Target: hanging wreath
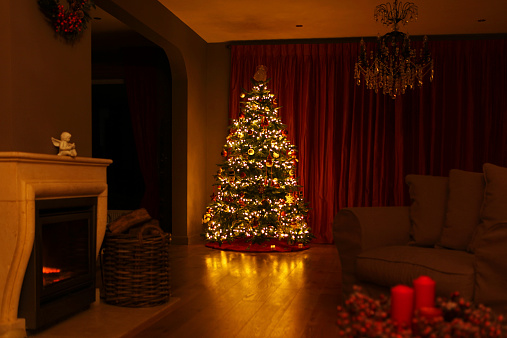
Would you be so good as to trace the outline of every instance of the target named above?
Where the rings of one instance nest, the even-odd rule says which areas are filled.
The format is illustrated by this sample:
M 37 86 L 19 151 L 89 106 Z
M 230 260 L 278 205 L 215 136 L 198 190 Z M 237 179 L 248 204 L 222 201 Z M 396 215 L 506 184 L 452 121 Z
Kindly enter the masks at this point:
M 87 28 L 87 24 L 91 19 L 89 12 L 91 8 L 95 8 L 94 0 L 67 0 L 68 4 L 67 8 L 62 5 L 59 0 L 38 0 L 38 2 L 40 9 L 54 28 L 55 32 L 63 37 L 66 41 L 73 41 Z

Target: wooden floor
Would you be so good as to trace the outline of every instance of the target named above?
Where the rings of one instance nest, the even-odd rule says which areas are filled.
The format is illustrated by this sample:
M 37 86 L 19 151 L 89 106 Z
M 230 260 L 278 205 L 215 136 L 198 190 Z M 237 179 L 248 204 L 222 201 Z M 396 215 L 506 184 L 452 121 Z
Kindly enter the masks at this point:
M 171 307 L 169 312 L 126 336 L 130 338 L 161 337 L 338 337 L 336 324 L 337 314 L 336 306 L 340 303 L 341 291 L 340 263 L 335 245 L 312 245 L 308 250 L 290 253 L 241 253 L 210 249 L 202 245 L 177 246 L 171 244 L 171 254 L 172 296 L 180 299 Z

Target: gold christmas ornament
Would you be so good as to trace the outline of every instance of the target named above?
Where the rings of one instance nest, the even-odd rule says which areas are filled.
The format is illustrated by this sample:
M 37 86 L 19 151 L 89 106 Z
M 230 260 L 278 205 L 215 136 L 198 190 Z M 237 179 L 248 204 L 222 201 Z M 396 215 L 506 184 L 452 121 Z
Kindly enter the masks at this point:
M 278 158 L 279 156 L 279 154 L 275 152 L 274 151 L 273 156 L 274 158 Z
M 239 96 L 242 98 L 245 98 L 246 95 L 243 93 Z
M 234 169 L 230 168 L 232 169 L 229 169 L 228 174 L 228 179 L 230 183 L 233 183 L 235 179 L 235 173 Z
M 248 151 L 248 155 L 254 155 L 254 150 L 250 148 Z

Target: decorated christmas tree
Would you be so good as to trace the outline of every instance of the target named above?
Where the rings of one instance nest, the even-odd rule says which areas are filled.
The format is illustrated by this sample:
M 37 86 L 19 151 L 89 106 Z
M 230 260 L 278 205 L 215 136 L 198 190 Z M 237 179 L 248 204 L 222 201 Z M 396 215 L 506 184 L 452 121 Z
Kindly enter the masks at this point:
M 229 243 L 239 240 L 257 244 L 272 240 L 281 241 L 288 244 L 301 246 L 308 243 L 313 237 L 307 224 L 308 204 L 303 200 L 302 187 L 298 185 L 297 174 L 297 152 L 295 146 L 288 140 L 286 126 L 280 121 L 275 95 L 271 94 L 267 86 L 266 71 L 265 66 L 259 66 L 252 80 L 253 88 L 241 94 L 242 104 L 239 118 L 232 121 L 222 155 L 225 159 L 215 176 L 216 182 L 211 202 L 208 206 L 203 218 L 204 232 L 207 241 L 220 244 L 225 242 Z

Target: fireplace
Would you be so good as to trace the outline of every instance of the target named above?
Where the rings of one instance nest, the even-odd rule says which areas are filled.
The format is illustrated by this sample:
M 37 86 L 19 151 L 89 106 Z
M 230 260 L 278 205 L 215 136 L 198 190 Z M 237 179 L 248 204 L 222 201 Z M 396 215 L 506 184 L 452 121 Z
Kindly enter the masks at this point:
M 18 312 L 18 317 L 25 318 L 27 330 L 39 330 L 55 323 L 89 307 L 95 300 L 96 205 L 98 199 L 90 197 L 88 198 L 74 198 L 39 200 L 35 200 L 35 230 L 34 243 L 22 287 Z
M 25 277 L 33 268 L 28 266 L 37 236 L 42 242 L 42 237 L 51 238 L 51 233 L 61 233 L 63 228 L 73 228 L 75 235 L 93 237 L 95 231 L 95 241 L 88 244 L 96 246 L 93 260 L 84 253 L 81 258 L 73 257 L 75 261 L 84 261 L 67 278 L 64 272 L 67 268 L 64 261 L 52 261 L 54 255 L 58 260 L 66 256 L 69 247 L 59 247 L 55 249 L 52 244 L 49 251 L 41 250 L 37 259 L 49 261 L 43 265 L 61 270 L 59 276 L 48 274 L 43 278 L 41 270 L 33 272 L 34 278 L 40 280 L 29 292 L 35 292 L 36 287 L 42 288 L 41 305 L 44 313 L 53 311 L 48 304 L 56 304 L 56 301 L 48 301 L 46 290 L 53 290 L 52 297 L 57 298 L 62 289 L 75 280 L 79 285 L 89 284 L 81 279 L 92 271 L 105 233 L 107 218 L 107 168 L 112 160 L 81 157 L 74 157 L 17 152 L 0 152 L 0 238 L 0 336 L 19 337 L 26 337 L 26 319 L 22 316 L 18 316 L 21 298 L 26 298 L 25 291 L 21 292 Z M 43 204 L 85 198 L 94 200 L 95 210 L 89 214 L 95 225 L 84 231 L 82 224 L 86 223 L 80 215 L 77 220 L 70 218 L 60 222 L 58 209 L 63 208 L 62 214 L 66 217 L 77 209 L 89 207 L 70 205 L 48 206 Z M 76 252 L 83 250 L 84 242 L 80 240 L 72 245 Z M 85 291 L 73 289 L 75 293 L 88 295 L 89 289 Z M 71 300 L 66 306 L 72 306 L 75 301 Z M 88 248 L 89 253 L 93 254 L 94 248 Z M 43 216 L 37 221 L 39 214 Z M 58 223 L 66 223 L 65 227 Z

